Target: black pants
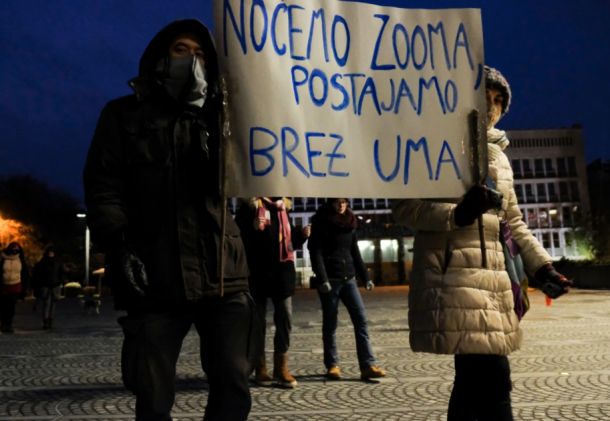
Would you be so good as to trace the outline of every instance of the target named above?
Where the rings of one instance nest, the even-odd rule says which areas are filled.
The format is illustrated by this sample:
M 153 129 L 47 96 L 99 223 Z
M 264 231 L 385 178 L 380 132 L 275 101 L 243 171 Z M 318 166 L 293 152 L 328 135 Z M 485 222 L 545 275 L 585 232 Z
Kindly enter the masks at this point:
M 274 336 L 274 353 L 283 354 L 288 351 L 290 344 L 290 335 L 292 328 L 292 297 L 281 298 L 273 297 L 271 298 L 274 308 L 274 313 L 273 317 L 276 330 Z M 256 330 L 256 345 L 260 356 L 265 352 L 266 325 L 267 301 L 269 299 L 264 295 L 253 295 L 256 306 L 256 310 L 258 327 Z
M 252 356 L 250 352 L 250 337 L 254 310 L 251 298 L 245 293 L 234 293 L 221 298 L 215 297 L 207 298 L 182 310 L 166 313 L 129 314 L 119 320 L 125 334 L 122 356 L 122 373 L 125 386 L 136 394 L 136 421 L 171 421 L 171 410 L 174 403 L 176 366 L 183 340 L 194 323 L 200 338 L 200 352 L 202 367 L 207 376 L 209 392 L 204 421 L 232 420 L 237 421 L 246 420 L 251 406 L 248 377 L 252 369 Z
M 0 293 L 0 324 L 3 330 L 12 329 L 12 326 L 15 313 L 16 303 L 19 296 L 20 295 L 11 293 L 4 294 Z
M 455 355 L 455 380 L 449 404 L 448 421 L 513 421 L 510 397 L 510 392 L 512 388 L 509 362 L 507 356 L 472 354 Z

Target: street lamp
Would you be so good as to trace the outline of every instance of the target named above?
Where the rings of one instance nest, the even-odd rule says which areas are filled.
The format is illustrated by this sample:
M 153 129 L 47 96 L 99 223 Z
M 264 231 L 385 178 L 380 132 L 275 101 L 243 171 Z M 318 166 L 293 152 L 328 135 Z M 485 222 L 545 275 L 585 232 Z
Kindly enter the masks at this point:
M 90 256 L 90 232 L 85 220 L 85 267 L 84 286 L 89 286 L 89 278 Z M 77 213 L 77 218 L 81 219 L 86 219 L 86 213 Z

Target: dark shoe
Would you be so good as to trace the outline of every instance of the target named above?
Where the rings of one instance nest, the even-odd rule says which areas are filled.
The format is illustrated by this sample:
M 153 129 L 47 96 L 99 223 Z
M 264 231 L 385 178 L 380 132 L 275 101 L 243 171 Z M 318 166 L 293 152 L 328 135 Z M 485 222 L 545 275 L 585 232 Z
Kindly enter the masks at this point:
M 361 379 L 363 380 L 367 380 L 377 378 L 385 377 L 386 375 L 385 371 L 378 367 L 374 365 L 373 365 L 360 370 L 361 371 Z
M 10 334 L 14 333 L 14 330 L 12 326 L 3 326 L 0 330 L 2 333 L 6 333 Z
M 43 330 L 47 330 L 50 329 L 51 325 L 50 327 L 50 320 L 48 319 L 43 319 Z
M 341 378 L 341 372 L 338 366 L 331 366 L 331 367 L 327 369 L 326 376 L 328 379 L 333 380 L 340 380 Z

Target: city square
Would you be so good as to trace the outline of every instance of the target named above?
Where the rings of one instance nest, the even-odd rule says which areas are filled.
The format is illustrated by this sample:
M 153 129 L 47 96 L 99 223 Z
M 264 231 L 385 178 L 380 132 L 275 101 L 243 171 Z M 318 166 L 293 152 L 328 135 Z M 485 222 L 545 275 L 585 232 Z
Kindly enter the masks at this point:
M 387 370 L 388 376 L 377 383 L 360 381 L 352 327 L 344 308 L 340 309 L 337 335 L 343 375 L 342 381 L 327 381 L 324 376 L 321 336 L 321 311 L 316 291 L 300 288 L 294 298 L 294 328 L 291 343 L 290 366 L 299 383 L 295 390 L 251 386 L 253 404 L 249 420 L 445 420 L 447 404 L 453 381 L 453 360 L 452 356 L 414 353 L 409 349 L 407 319 L 407 286 L 388 286 L 362 292 L 367 310 L 371 340 L 380 365 Z M 105 298 L 99 315 L 85 313 L 78 298 L 66 298 L 59 303 L 56 327 L 51 331 L 42 331 L 39 315 L 31 312 L 32 301 L 20 302 L 15 323 L 16 334 L 0 336 L 0 420 L 128 420 L 133 418 L 135 400 L 122 386 L 120 368 L 120 350 L 122 338 L 110 297 Z M 525 337 L 523 348 L 510 356 L 513 385 L 513 412 L 517 420 L 610 420 L 610 309 L 607 303 L 610 298 L 610 291 L 576 290 L 547 306 L 542 293 L 531 291 L 532 307 L 522 322 Z M 192 331 L 187 337 L 178 364 L 176 402 L 172 414 L 175 420 L 200 420 L 204 409 L 207 385 L 200 367 L 196 333 Z M 267 360 L 271 357 L 273 328 L 271 322 L 267 332 Z

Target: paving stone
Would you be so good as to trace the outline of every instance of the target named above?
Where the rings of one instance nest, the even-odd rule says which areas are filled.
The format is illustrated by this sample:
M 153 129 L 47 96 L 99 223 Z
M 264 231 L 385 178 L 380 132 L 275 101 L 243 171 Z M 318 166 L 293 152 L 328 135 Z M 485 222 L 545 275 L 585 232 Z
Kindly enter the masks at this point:
M 294 299 L 294 327 L 289 364 L 299 383 L 296 390 L 251 387 L 253 403 L 250 420 L 330 421 L 351 420 L 446 420 L 446 410 L 453 379 L 453 357 L 411 352 L 408 342 L 407 311 L 407 289 L 403 287 L 378 287 L 372 292 L 363 291 L 369 322 L 369 331 L 375 353 L 381 366 L 387 370 L 389 376 L 375 383 L 360 382 L 353 330 L 345 308 L 340 308 L 337 338 L 343 381 L 326 381 L 322 359 L 321 328 L 322 318 L 317 295 L 311 290 L 299 290 Z M 113 311 L 111 302 L 104 301 L 100 315 L 84 315 L 77 300 L 65 299 L 60 302 L 54 331 L 42 331 L 40 315 L 31 312 L 31 302 L 19 303 L 15 335 L 0 335 L 0 421 L 43 420 L 133 420 L 135 400 L 122 386 L 120 367 L 121 331 L 115 321 L 120 314 Z M 546 307 L 541 294 L 534 292 L 531 297 L 533 306 L 522 324 L 525 334 L 523 348 L 510 356 L 514 389 L 512 395 L 515 420 L 610 420 L 610 291 L 576 291 Z M 177 368 L 177 392 L 173 415 L 175 420 L 201 420 L 207 396 L 207 384 L 200 367 L 197 335 L 193 331 L 186 337 Z M 271 365 L 273 325 L 268 325 L 267 354 Z

